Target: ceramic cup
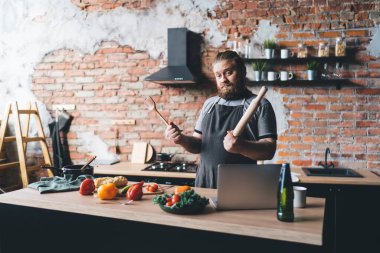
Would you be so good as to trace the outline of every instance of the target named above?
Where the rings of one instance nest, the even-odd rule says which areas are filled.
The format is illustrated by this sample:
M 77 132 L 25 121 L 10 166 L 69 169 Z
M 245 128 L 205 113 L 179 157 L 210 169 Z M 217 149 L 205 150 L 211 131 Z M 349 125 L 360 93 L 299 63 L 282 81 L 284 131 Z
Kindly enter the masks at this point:
M 280 71 L 280 80 L 283 81 L 291 80 L 293 78 L 293 74 L 292 72 L 284 71 Z
M 274 81 L 278 79 L 279 79 L 279 74 L 277 72 L 269 71 L 267 76 L 267 80 L 270 81 Z
M 307 70 L 307 79 L 310 80 L 315 80 L 316 78 L 316 71 L 314 70 Z
M 305 208 L 306 206 L 306 198 L 307 188 L 299 186 L 295 186 L 293 187 L 294 195 L 294 199 L 293 204 L 295 208 Z
M 292 57 L 292 52 L 291 52 L 287 49 L 281 49 L 280 51 L 280 55 L 282 59 L 286 59 L 287 58 Z

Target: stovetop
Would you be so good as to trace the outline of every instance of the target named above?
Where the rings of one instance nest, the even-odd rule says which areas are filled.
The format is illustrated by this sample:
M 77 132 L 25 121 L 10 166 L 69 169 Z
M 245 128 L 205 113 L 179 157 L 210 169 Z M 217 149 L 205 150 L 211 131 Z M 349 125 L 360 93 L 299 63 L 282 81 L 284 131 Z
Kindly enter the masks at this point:
M 158 171 L 175 172 L 194 173 L 197 171 L 197 167 L 199 167 L 195 164 L 190 163 L 174 162 L 156 162 L 145 168 L 144 171 Z

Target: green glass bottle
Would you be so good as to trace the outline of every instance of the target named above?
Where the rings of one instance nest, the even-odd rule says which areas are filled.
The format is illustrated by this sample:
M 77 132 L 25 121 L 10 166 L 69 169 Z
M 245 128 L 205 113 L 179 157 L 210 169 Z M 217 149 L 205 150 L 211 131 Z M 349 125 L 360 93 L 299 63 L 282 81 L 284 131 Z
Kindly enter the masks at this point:
M 286 222 L 293 222 L 294 220 L 293 201 L 294 197 L 293 186 L 292 182 L 291 177 L 290 167 L 288 163 L 283 163 L 281 169 L 277 194 L 277 216 L 278 220 Z

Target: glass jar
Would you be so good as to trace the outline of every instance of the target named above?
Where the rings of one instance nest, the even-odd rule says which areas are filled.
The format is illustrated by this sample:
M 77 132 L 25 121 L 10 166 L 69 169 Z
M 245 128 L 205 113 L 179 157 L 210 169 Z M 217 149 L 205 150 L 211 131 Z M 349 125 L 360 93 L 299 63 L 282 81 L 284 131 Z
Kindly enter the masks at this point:
M 328 57 L 329 55 L 329 47 L 327 42 L 320 42 L 319 44 L 318 53 L 318 57 Z
M 344 38 L 339 37 L 337 38 L 336 39 L 335 52 L 335 56 L 345 56 L 346 54 L 346 44 L 344 40 L 342 39 Z
M 308 51 L 306 45 L 302 43 L 298 44 L 298 52 L 297 57 L 300 58 L 306 58 L 308 54 Z
M 234 34 L 233 47 L 233 51 L 234 51 L 240 55 L 241 55 L 241 47 L 240 36 L 238 32 L 235 32 Z
M 244 46 L 245 48 L 244 57 L 248 59 L 252 58 L 252 48 L 251 41 L 248 39 L 246 39 L 245 42 L 245 46 Z

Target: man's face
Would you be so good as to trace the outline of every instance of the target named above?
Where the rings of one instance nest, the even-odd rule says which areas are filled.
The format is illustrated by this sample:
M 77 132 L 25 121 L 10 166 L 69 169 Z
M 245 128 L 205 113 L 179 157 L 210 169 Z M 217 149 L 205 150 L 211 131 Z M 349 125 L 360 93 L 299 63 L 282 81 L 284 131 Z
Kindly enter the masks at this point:
M 242 79 L 240 72 L 237 69 L 233 61 L 227 60 L 223 60 L 216 62 L 213 66 L 213 71 L 216 79 L 218 94 L 221 97 L 225 99 L 235 99 L 240 97 L 242 93 L 245 89 L 244 83 L 241 81 Z

